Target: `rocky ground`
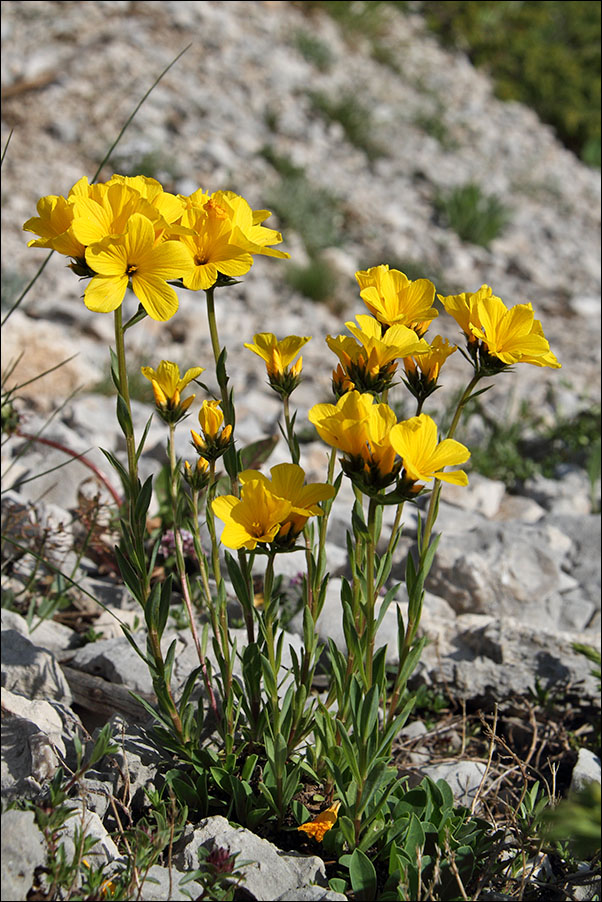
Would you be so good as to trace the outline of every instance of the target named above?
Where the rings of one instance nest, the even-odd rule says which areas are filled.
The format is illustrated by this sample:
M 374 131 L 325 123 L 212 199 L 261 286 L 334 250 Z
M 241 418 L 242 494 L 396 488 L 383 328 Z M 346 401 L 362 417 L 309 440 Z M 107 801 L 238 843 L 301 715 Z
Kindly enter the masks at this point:
M 273 162 L 286 157 L 304 175 L 306 219 L 282 231 L 291 262 L 259 259 L 243 282 L 219 296 L 218 323 L 237 400 L 237 431 L 241 444 L 276 432 L 280 404 L 265 385 L 259 359 L 241 348 L 258 331 L 314 336 L 303 352 L 305 380 L 294 396 L 301 425 L 310 406 L 328 398 L 331 366 L 323 338 L 342 331 L 344 321 L 363 311 L 354 272 L 383 262 L 434 280 L 441 292 L 473 291 L 486 281 L 509 305 L 531 300 L 563 369 L 556 371 L 525 366 L 499 378 L 485 398 L 492 415 L 510 422 L 533 412 L 549 424 L 592 408 L 600 400 L 600 174 L 577 161 L 527 107 L 496 101 L 488 76 L 434 42 L 419 17 L 386 14 L 380 25 L 349 32 L 301 2 L 36 2 L 2 4 L 2 146 L 13 132 L 3 164 L 3 317 L 46 254 L 29 248 L 21 227 L 43 194 L 64 194 L 84 174 L 92 175 L 139 98 L 180 50 L 191 45 L 139 111 L 101 176 L 144 165 L 171 191 L 232 188 L 257 208 L 282 206 L 291 188 Z M 570 649 L 573 641 L 600 646 L 600 515 L 593 510 L 588 478 L 582 468 L 563 468 L 551 480 L 535 476 L 518 495 L 506 492 L 503 483 L 472 474 L 468 490 L 444 492 L 439 526 L 443 534 L 425 600 L 424 629 L 431 640 L 421 665 L 419 680 L 471 706 L 522 698 L 541 687 L 587 707 L 597 691 L 587 660 Z M 124 688 L 151 694 L 151 681 L 113 621 L 80 596 L 74 619 L 42 624 L 31 636 L 23 617 L 3 610 L 3 702 L 14 739 L 3 752 L 2 789 L 7 799 L 32 795 L 57 764 L 53 748 L 68 748 L 78 715 L 90 729 L 116 708 L 132 720 Z M 98 389 L 107 378 L 112 319 L 86 310 L 77 281 L 57 254 L 3 328 L 3 370 L 18 360 L 3 390 L 77 355 L 52 373 L 19 389 L 21 431 L 55 441 L 107 468 L 98 446 L 121 453 L 113 400 Z M 98 489 L 89 469 L 74 461 L 63 471 L 64 452 L 14 436 L 3 447 L 4 530 L 20 536 L 48 536 L 46 551 L 69 573 L 87 497 Z M 131 360 L 154 367 L 161 358 L 210 368 L 211 348 L 200 298 L 181 291 L 179 312 L 166 325 L 147 321 L 129 332 Z M 503 199 L 510 221 L 488 249 L 460 240 L 435 211 L 437 193 L 470 182 Z M 346 487 L 335 504 L 329 543 L 332 579 L 320 631 L 343 642 L 338 603 L 351 496 Z M 316 304 L 291 287 L 286 268 L 308 264 L 313 236 L 335 277 L 328 303 Z M 379 153 L 351 142 L 339 122 L 317 114 L 312 92 L 334 99 L 355 96 Z M 298 888 L 323 882 L 315 858 L 302 873 L 286 860 L 279 886 L 248 886 L 252 898 L 337 898 L 336 893 Z M 109 568 L 86 556 L 82 561 L 81 586 L 130 623 L 136 615 Z M 466 363 L 456 353 L 431 409 L 440 414 L 467 377 Z M 306 427 L 302 462 L 313 479 L 324 474 L 326 451 Z M 163 462 L 164 430 L 152 425 L 142 470 L 149 474 Z M 29 566 L 7 550 L 3 589 L 19 593 Z M 184 681 L 194 659 L 188 636 L 173 623 L 180 644 L 175 679 Z M 130 748 L 129 767 L 142 770 L 139 786 L 152 779 L 152 758 Z M 415 537 L 415 519 L 410 517 L 394 568 L 398 578 Z M 475 416 L 462 436 L 467 443 L 482 436 L 484 422 Z M 151 411 L 149 393 L 134 406 L 139 428 Z M 84 645 L 74 627 L 93 627 L 103 638 Z M 434 326 L 457 341 L 455 324 L 442 314 Z M 299 643 L 297 619 L 289 623 L 291 645 Z M 179 453 L 190 455 L 185 430 L 181 430 Z M 281 442 L 269 463 L 287 459 Z M 89 808 L 101 820 L 105 813 L 99 800 Z M 202 829 L 228 832 L 227 824 L 213 823 Z M 383 642 L 396 620 L 382 622 Z M 189 867 L 184 850 L 175 866 Z

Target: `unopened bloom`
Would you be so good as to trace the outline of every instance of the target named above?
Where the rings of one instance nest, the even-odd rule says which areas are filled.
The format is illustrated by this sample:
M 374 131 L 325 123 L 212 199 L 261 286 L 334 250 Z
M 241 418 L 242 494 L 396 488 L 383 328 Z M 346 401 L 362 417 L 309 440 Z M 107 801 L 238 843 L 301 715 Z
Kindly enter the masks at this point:
M 202 405 L 198 417 L 203 435 L 202 437 L 195 431 L 191 429 L 191 434 L 194 445 L 199 454 L 207 460 L 215 460 L 223 454 L 231 442 L 232 430 L 231 425 L 223 426 L 224 416 L 220 402 L 215 400 L 209 401 L 205 400 Z
M 97 312 L 111 312 L 122 304 L 129 282 L 135 295 L 151 318 L 161 321 L 169 319 L 178 310 L 178 298 L 173 288 L 167 284 L 167 280 L 180 277 L 189 264 L 190 255 L 178 241 L 165 241 L 156 244 L 153 224 L 144 216 L 136 212 L 128 219 L 124 234 L 118 238 L 108 238 L 86 249 L 86 262 L 96 274 L 85 291 L 84 302 L 88 308 Z
M 443 297 L 439 296 L 447 312 L 458 322 L 468 339 L 468 349 L 476 366 L 485 376 L 502 371 L 515 363 L 526 363 L 543 367 L 559 368 L 561 364 L 551 351 L 540 321 L 534 319 L 534 312 L 531 303 L 519 304 L 507 309 L 503 301 L 494 295 L 490 286 L 484 284 L 477 292 Z
M 350 380 L 359 391 L 379 394 L 389 387 L 397 367 L 397 360 L 416 352 L 420 346 L 419 338 L 414 331 L 403 325 L 395 325 L 383 331 L 383 327 L 373 316 L 359 314 L 356 318 L 358 325 L 347 321 L 346 326 L 355 338 L 340 336 L 334 337 L 328 336 L 326 341 L 330 349 L 338 356 L 342 366 Z
M 405 480 L 409 483 L 428 482 L 433 478 L 456 485 L 468 485 L 467 473 L 461 470 L 444 472 L 442 468 L 466 462 L 470 456 L 468 448 L 451 438 L 438 442 L 437 427 L 431 417 L 422 414 L 395 425 L 391 430 L 389 437 L 391 444 L 402 460 Z
M 424 339 L 420 339 L 420 352 L 404 359 L 404 366 L 407 378 L 406 385 L 418 401 L 424 401 L 436 388 L 441 367 L 450 355 L 457 350 L 457 345 L 451 345 L 449 341 L 437 335 L 430 344 Z
M 328 808 L 317 816 L 313 820 L 299 826 L 297 829 L 314 838 L 317 842 L 321 842 L 326 834 L 335 824 L 338 816 L 338 812 L 341 804 L 340 801 L 336 801 Z
M 198 416 L 200 425 L 204 435 L 207 440 L 216 438 L 224 420 L 224 415 L 219 401 L 204 401 Z
M 312 338 L 308 337 L 289 336 L 279 341 L 273 333 L 256 333 L 253 338 L 253 343 L 245 343 L 244 346 L 258 355 L 265 361 L 270 385 L 281 396 L 288 397 L 299 383 L 302 364 L 302 356 L 291 366 L 292 362 L 304 345 Z
M 156 405 L 160 414 L 170 422 L 177 422 L 190 406 L 195 397 L 194 394 L 181 401 L 181 393 L 186 386 L 205 370 L 201 367 L 194 367 L 187 370 L 181 378 L 178 365 L 170 361 L 162 360 L 156 370 L 148 366 L 141 367 L 141 373 L 151 382 Z
M 360 287 L 360 295 L 371 313 L 383 324 L 387 326 L 399 324 L 412 328 L 420 335 L 424 334 L 430 323 L 439 313 L 433 305 L 435 294 L 435 288 L 432 282 L 426 279 L 409 280 L 405 274 L 386 265 L 381 265 L 357 272 L 356 277 Z
M 191 465 L 188 460 L 184 460 L 183 471 L 184 478 L 193 491 L 198 492 L 203 491 L 207 486 L 210 479 L 209 464 L 205 458 L 199 457 L 195 466 Z

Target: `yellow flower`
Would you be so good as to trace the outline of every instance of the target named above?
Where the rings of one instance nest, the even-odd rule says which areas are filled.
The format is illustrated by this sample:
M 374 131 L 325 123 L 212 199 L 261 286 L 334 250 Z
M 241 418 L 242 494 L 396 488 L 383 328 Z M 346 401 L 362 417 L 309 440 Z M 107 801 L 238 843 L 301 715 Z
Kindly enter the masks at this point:
M 393 481 L 400 468 L 395 463 L 395 452 L 389 438 L 391 430 L 396 423 L 395 413 L 387 404 L 378 404 L 371 393 L 362 394 L 354 390 L 342 396 L 335 405 L 327 404 L 316 404 L 309 412 L 309 419 L 325 442 L 343 452 L 349 460 L 342 462 L 343 468 L 350 478 L 355 478 L 376 488 L 383 487 Z
M 198 417 L 203 434 L 202 438 L 196 431 L 190 430 L 194 446 L 201 456 L 210 461 L 216 460 L 223 455 L 231 442 L 232 430 L 232 425 L 223 426 L 224 416 L 220 402 L 215 400 L 209 401 L 205 400 L 202 405 Z
M 85 292 L 84 300 L 87 307 L 95 312 L 109 312 L 116 309 L 123 301 L 128 284 L 131 280 L 132 290 L 148 314 L 155 320 L 164 321 L 170 318 L 178 309 L 178 298 L 173 288 L 167 284 L 167 280 L 179 278 L 190 264 L 190 255 L 180 243 L 173 241 L 155 242 L 155 234 L 152 222 L 138 212 L 129 217 L 124 234 L 118 238 L 106 238 L 86 249 L 86 261 L 92 270 L 98 274 L 90 282 Z
M 97 244 L 107 238 L 117 238 L 125 234 L 129 223 L 134 214 L 140 214 L 153 223 L 154 232 L 153 240 L 159 237 L 159 233 L 168 226 L 155 208 L 132 187 L 118 182 L 87 185 L 87 180 L 80 180 L 69 195 L 74 212 L 72 231 L 75 237 L 86 247 Z
M 420 336 L 425 332 L 429 324 L 439 313 L 433 306 L 435 291 L 433 283 L 426 279 L 410 281 L 405 274 L 397 270 L 391 270 L 388 265 L 381 265 L 367 270 L 356 272 L 356 278 L 360 287 L 360 295 L 371 313 L 383 324 L 388 326 L 399 324 L 413 328 Z
M 482 341 L 489 353 L 507 365 L 518 363 L 528 363 L 533 365 L 559 368 L 561 365 L 551 351 L 540 322 L 534 319 L 534 312 L 531 304 L 520 304 L 508 309 L 500 299 L 493 297 L 477 302 L 477 312 L 482 327 L 472 324 L 472 334 Z
M 468 338 L 468 348 L 477 367 L 482 367 L 485 373 L 493 368 L 499 371 L 516 363 L 521 363 L 558 368 L 562 366 L 551 351 L 540 322 L 534 318 L 534 312 L 531 304 L 520 304 L 508 309 L 500 298 L 493 295 L 491 287 L 483 284 L 477 292 L 443 297 L 439 297 L 446 310 L 458 323 Z
M 421 339 L 419 347 L 421 351 L 413 357 L 407 358 L 404 362 L 406 368 L 406 372 L 414 370 L 418 367 L 427 380 L 434 382 L 438 379 L 441 367 L 450 355 L 454 353 L 457 349 L 457 345 L 451 345 L 449 341 L 437 335 L 430 344 L 425 339 Z
M 190 263 L 183 275 L 183 284 L 190 290 L 206 290 L 212 287 L 218 279 L 219 274 L 232 278 L 243 275 L 249 271 L 253 262 L 251 254 L 233 240 L 233 227 L 229 209 L 210 199 L 201 207 L 194 206 L 187 210 L 182 217 L 181 224 L 193 233 L 181 235 L 180 240 L 190 253 Z
M 197 367 L 188 369 L 184 376 L 180 379 L 179 367 L 170 361 L 161 360 L 156 370 L 147 366 L 141 367 L 141 372 L 151 383 L 158 412 L 166 423 L 176 423 L 181 419 L 192 403 L 195 397 L 195 393 L 182 401 L 181 392 L 191 381 L 195 379 L 203 372 L 205 368 Z
M 342 396 L 335 405 L 324 403 L 316 405 L 310 409 L 308 416 L 309 420 L 315 427 L 321 439 L 327 444 L 351 456 L 362 456 L 368 438 L 367 431 L 367 422 L 370 415 L 370 411 L 374 404 L 374 397 L 368 393 L 361 394 L 354 390 Z
M 280 533 L 291 542 L 302 530 L 309 517 L 322 515 L 324 511 L 319 507 L 318 502 L 331 498 L 335 494 L 334 486 L 324 483 L 318 483 L 304 484 L 305 472 L 299 465 L 284 463 L 272 467 L 270 471 L 271 481 L 263 474 L 255 470 L 244 470 L 239 475 L 240 484 L 245 485 L 252 480 L 259 480 L 275 496 L 290 502 L 292 506 L 290 514 L 282 523 Z
M 219 401 L 214 400 L 210 401 L 205 400 L 202 405 L 198 416 L 200 425 L 206 439 L 215 439 L 224 421 L 224 415 Z
M 253 551 L 259 543 L 269 543 L 274 540 L 283 523 L 292 511 L 292 503 L 274 495 L 266 487 L 262 480 L 252 479 L 242 486 L 240 499 L 230 495 L 217 497 L 212 503 L 212 508 L 215 515 L 225 523 L 221 538 L 222 544 L 231 549 L 239 549 L 243 547 Z
M 420 346 L 419 338 L 414 331 L 402 325 L 395 325 L 383 332 L 382 326 L 374 317 L 367 315 L 356 316 L 359 327 L 353 321 L 345 324 L 356 340 L 345 336 L 327 336 L 326 341 L 329 347 L 338 357 L 351 382 L 362 392 L 371 392 L 379 394 L 389 386 L 397 367 L 397 359 L 415 353 Z
M 168 224 L 173 224 L 181 218 L 186 208 L 184 200 L 180 197 L 164 191 L 160 183 L 155 179 L 140 175 L 131 177 L 114 174 L 106 184 L 123 184 L 135 190 L 140 196 L 151 204 Z
M 457 350 L 457 346 L 450 344 L 448 340 L 437 335 L 430 344 L 424 339 L 420 339 L 420 352 L 404 359 L 404 366 L 407 378 L 406 385 L 418 401 L 423 401 L 436 390 L 441 367 L 450 355 Z
M 72 204 L 62 196 L 51 196 L 41 197 L 37 205 L 38 216 L 31 218 L 24 223 L 23 230 L 32 232 L 41 238 L 29 240 L 28 246 L 50 248 L 62 254 L 76 258 L 83 258 L 85 250 L 83 244 L 74 237 L 72 230 L 74 212 Z
M 457 295 L 444 296 L 437 295 L 447 313 L 454 318 L 470 342 L 475 341 L 474 337 L 472 333 L 472 325 L 480 326 L 480 322 L 478 318 L 477 306 L 478 300 L 491 297 L 492 293 L 492 289 L 486 285 L 482 285 L 480 289 L 474 293 L 463 292 Z
M 336 822 L 341 803 L 337 801 L 311 821 L 301 825 L 297 829 L 312 837 L 318 842 L 322 842 L 325 834 L 333 827 Z
M 253 343 L 245 343 L 244 346 L 260 356 L 266 363 L 266 367 L 269 375 L 274 374 L 281 375 L 292 362 L 302 347 L 312 338 L 310 337 L 289 336 L 279 341 L 273 333 L 256 333 L 253 338 Z
M 391 430 L 389 437 L 392 446 L 402 459 L 407 480 L 411 482 L 422 481 L 427 482 L 434 478 L 457 485 L 467 485 L 468 479 L 464 471 L 443 472 L 444 467 L 464 463 L 470 456 L 469 450 L 462 444 L 452 439 L 448 439 L 438 442 L 436 423 L 429 416 L 422 414 L 395 425 Z
M 282 243 L 282 235 L 276 231 L 265 227 L 260 224 L 271 215 L 271 211 L 261 210 L 253 211 L 245 199 L 231 191 L 218 191 L 211 196 L 214 201 L 229 210 L 230 217 L 235 233 L 234 243 L 246 248 L 251 253 L 280 258 L 290 258 L 290 254 L 273 248 L 268 245 Z
M 253 339 L 253 343 L 245 343 L 244 346 L 260 356 L 265 362 L 270 385 L 277 393 L 284 397 L 288 397 L 299 384 L 302 365 L 302 356 L 291 366 L 292 362 L 301 349 L 311 338 L 309 337 L 289 336 L 281 340 L 277 339 L 273 333 L 256 333 Z

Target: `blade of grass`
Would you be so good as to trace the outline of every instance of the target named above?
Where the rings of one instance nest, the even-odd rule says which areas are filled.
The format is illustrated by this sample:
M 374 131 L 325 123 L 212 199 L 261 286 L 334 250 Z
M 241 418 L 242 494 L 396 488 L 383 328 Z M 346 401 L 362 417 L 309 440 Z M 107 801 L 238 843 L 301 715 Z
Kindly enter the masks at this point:
M 120 130 L 116 138 L 103 158 L 90 182 L 94 183 L 98 177 L 103 167 L 117 146 L 126 130 L 129 126 L 142 105 L 161 80 L 189 48 L 192 44 L 188 44 L 159 75 L 138 103 Z M 32 279 L 19 296 L 0 323 L 2 327 L 11 315 L 20 305 L 41 274 L 54 253 L 52 249 L 49 254 Z M 8 140 L 2 157 L 4 160 L 4 154 L 8 145 Z

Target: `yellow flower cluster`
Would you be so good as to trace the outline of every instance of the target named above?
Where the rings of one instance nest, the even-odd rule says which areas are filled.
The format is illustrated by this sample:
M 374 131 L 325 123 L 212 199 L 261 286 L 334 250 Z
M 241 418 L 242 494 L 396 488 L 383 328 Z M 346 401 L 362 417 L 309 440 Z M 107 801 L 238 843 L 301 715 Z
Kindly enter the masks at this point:
M 221 538 L 222 544 L 231 549 L 246 548 L 253 551 L 258 544 L 273 544 L 282 550 L 293 547 L 296 539 L 309 518 L 323 513 L 318 503 L 334 496 L 334 487 L 324 483 L 304 484 L 305 474 L 299 465 L 283 463 L 270 468 L 271 480 L 256 470 L 244 470 L 238 475 L 242 487 L 240 499 L 233 495 L 220 496 L 212 502 L 213 513 L 225 523 Z
M 128 284 L 148 315 L 161 322 L 169 319 L 178 309 L 178 297 L 168 281 L 179 280 L 190 290 L 209 289 L 221 278 L 235 278 L 248 272 L 256 254 L 285 258 L 289 255 L 270 246 L 282 242 L 281 234 L 262 225 L 270 213 L 264 210 L 253 211 L 245 199 L 228 190 L 208 194 L 199 189 L 188 197 L 165 192 L 157 180 L 141 176 L 129 177 L 114 175 L 107 182 L 90 185 L 85 177 L 76 182 L 67 197 L 51 195 L 41 198 L 37 206 L 38 216 L 28 220 L 22 228 L 39 236 L 29 242 L 29 246 L 48 248 L 72 258 L 72 267 L 77 274 L 92 278 L 83 296 L 86 307 L 97 312 L 111 312 L 122 304 Z
M 333 389 L 336 399 L 354 389 L 361 393 L 370 392 L 377 396 L 388 389 L 397 370 L 399 360 L 403 359 L 406 364 L 406 372 L 421 360 L 432 381 L 436 358 L 438 365 L 431 390 L 434 390 L 442 361 L 438 343 L 443 341 L 438 335 L 432 346 L 422 337 L 439 312 L 432 306 L 436 292 L 433 283 L 426 279 L 410 280 L 400 271 L 390 269 L 386 264 L 356 273 L 361 297 L 371 313 L 356 316 L 357 324 L 347 321 L 346 326 L 352 336 L 327 336 L 327 344 L 338 357 L 340 362 L 334 370 L 332 380 Z M 451 347 L 447 353 L 452 353 L 455 347 Z
M 309 411 L 309 418 L 320 436 L 328 444 L 344 453 L 342 464 L 345 472 L 368 492 L 377 491 L 389 485 L 399 477 L 398 491 L 401 497 L 412 498 L 425 487 L 419 482 L 429 482 L 433 478 L 458 485 L 466 485 L 468 481 L 465 471 L 443 472 L 443 467 L 465 463 L 471 455 L 466 447 L 453 439 L 438 440 L 436 423 L 428 416 L 423 414 L 398 423 L 394 412 L 387 404 L 377 403 L 371 394 L 351 391 L 340 398 L 336 404 L 317 404 Z
M 447 313 L 455 319 L 468 339 L 468 349 L 476 367 L 480 367 L 485 375 L 492 375 L 516 363 L 526 363 L 542 367 L 560 368 L 561 364 L 551 351 L 540 321 L 534 319 L 534 312 L 531 303 L 520 304 L 508 309 L 501 299 L 494 295 L 490 286 L 483 284 L 477 292 L 439 297 Z

